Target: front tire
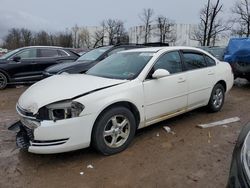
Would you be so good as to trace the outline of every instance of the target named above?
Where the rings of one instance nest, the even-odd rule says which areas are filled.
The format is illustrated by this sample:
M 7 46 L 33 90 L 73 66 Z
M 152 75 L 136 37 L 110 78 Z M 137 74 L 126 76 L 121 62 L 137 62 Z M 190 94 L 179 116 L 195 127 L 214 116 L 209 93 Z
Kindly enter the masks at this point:
M 215 85 L 212 91 L 209 102 L 207 106 L 209 111 L 212 112 L 216 112 L 220 111 L 224 103 L 225 95 L 225 90 L 223 86 L 221 86 L 223 85 L 219 83 Z
M 128 146 L 131 142 L 135 134 L 136 130 L 136 125 L 135 118 L 131 111 L 128 109 L 124 107 L 114 107 L 104 112 L 98 119 L 94 126 L 92 134 L 92 144 L 96 150 L 100 152 L 105 155 L 110 155 L 121 152 L 122 151 L 128 147 Z
M 2 89 L 6 88 L 8 81 L 7 77 L 6 76 L 6 75 L 1 72 L 0 73 L 0 89 Z

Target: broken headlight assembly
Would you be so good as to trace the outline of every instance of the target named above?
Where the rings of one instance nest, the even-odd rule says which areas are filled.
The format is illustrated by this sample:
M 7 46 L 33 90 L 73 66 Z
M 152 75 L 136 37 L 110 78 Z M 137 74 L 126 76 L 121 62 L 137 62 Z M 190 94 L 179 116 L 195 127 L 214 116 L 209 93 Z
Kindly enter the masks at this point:
M 245 139 L 241 152 L 241 158 L 243 166 L 243 170 L 245 174 L 249 181 L 250 179 L 250 133 L 249 131 Z
M 71 118 L 78 117 L 85 107 L 81 103 L 74 101 L 65 101 L 63 102 L 54 103 L 49 105 L 48 105 L 45 107 L 47 112 L 46 113 L 47 118 L 46 119 L 57 121 L 56 120 L 68 119 Z

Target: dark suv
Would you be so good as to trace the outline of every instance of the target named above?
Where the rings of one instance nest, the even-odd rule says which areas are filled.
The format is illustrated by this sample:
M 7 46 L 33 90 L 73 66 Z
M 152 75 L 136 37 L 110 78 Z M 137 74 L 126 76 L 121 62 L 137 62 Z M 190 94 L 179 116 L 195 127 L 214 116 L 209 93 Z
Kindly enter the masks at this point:
M 14 50 L 0 57 L 0 89 L 4 88 L 9 84 L 24 83 L 37 81 L 43 78 L 43 71 L 49 66 L 64 62 L 72 62 L 79 58 L 79 55 L 71 49 L 64 48 L 60 47 L 40 46 L 33 46 L 29 47 L 25 47 Z
M 107 46 L 100 47 L 92 50 L 86 53 L 79 58 L 76 62 L 72 63 L 63 63 L 59 65 L 52 66 L 46 69 L 44 73 L 44 77 L 48 77 L 52 75 L 59 74 L 63 72 L 72 73 L 70 74 L 79 73 L 83 73 L 85 72 L 102 60 L 111 55 L 117 53 L 121 51 L 126 50 L 151 46 L 168 46 L 168 44 L 157 44 L 151 43 L 153 44 L 145 44 L 141 45 L 131 44 L 122 44 Z

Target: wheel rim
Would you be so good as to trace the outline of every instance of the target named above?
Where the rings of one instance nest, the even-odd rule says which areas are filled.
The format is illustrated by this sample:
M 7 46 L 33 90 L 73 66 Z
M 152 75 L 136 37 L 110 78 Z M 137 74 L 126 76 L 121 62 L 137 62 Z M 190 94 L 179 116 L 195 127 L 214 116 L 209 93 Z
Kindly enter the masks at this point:
M 213 104 L 215 108 L 219 108 L 222 104 L 223 100 L 223 93 L 222 89 L 219 88 L 218 87 L 214 93 L 213 98 Z
M 123 145 L 127 140 L 130 134 L 130 126 L 131 126 L 129 121 L 128 118 L 122 115 L 117 115 L 110 118 L 105 126 L 103 134 L 104 141 L 106 145 L 112 148 L 117 148 Z
M 1 73 L 0 74 L 0 88 L 2 88 L 6 86 L 7 82 L 7 80 L 5 76 Z

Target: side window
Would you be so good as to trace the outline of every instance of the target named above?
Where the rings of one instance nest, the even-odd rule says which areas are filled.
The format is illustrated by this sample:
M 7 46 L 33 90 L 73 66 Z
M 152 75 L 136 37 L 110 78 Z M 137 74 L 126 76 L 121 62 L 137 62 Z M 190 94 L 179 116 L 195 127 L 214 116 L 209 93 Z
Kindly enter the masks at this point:
M 63 57 L 68 56 L 68 54 L 62 50 L 58 50 L 58 52 L 59 56 Z
M 206 63 L 207 61 L 207 66 L 212 66 L 216 65 L 216 64 L 215 60 L 214 60 L 208 56 L 206 55 L 205 54 Z
M 207 65 L 204 57 L 203 54 L 196 53 L 190 52 L 185 52 L 183 53 L 185 68 L 186 66 L 187 70 L 191 70 L 196 69 L 207 67 Z
M 182 72 L 182 70 L 181 59 L 179 54 L 176 50 L 176 52 L 171 52 L 167 53 L 160 57 L 160 58 L 155 64 L 153 68 L 154 68 L 154 70 L 160 69 L 164 69 L 170 72 L 170 74 L 179 73 L 177 72 Z
M 20 59 L 27 59 L 36 58 L 37 56 L 37 51 L 34 47 L 33 49 L 27 49 L 22 51 L 15 56 L 18 56 L 22 58 Z
M 108 53 L 108 57 L 109 56 L 111 55 L 119 52 L 125 50 L 125 48 L 117 48 L 113 50 Z
M 39 50 L 40 52 L 38 57 L 48 58 L 49 57 L 58 57 L 59 56 L 57 50 L 55 49 L 41 49 Z

